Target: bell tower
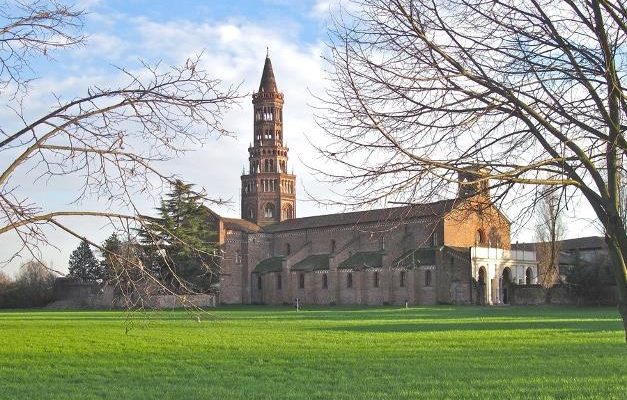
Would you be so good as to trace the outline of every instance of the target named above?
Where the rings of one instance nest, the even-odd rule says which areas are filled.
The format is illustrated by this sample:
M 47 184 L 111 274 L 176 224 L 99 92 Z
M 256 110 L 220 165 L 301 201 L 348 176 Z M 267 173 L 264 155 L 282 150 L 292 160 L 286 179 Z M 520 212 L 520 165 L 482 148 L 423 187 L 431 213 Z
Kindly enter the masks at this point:
M 271 224 L 295 217 L 295 175 L 288 174 L 288 148 L 283 145 L 283 116 L 282 109 L 284 101 L 283 93 L 278 91 L 269 55 L 267 54 L 258 91 L 253 93 L 252 97 L 253 109 L 253 142 L 249 149 L 249 171 L 241 176 L 241 214 L 242 218 L 262 226 Z

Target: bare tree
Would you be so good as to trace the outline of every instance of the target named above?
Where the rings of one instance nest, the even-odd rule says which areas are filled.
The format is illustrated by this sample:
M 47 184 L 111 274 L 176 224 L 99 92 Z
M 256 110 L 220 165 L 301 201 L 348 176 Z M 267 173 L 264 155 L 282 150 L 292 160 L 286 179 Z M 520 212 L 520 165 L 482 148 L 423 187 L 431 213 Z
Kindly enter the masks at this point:
M 9 284 L 13 281 L 9 275 L 2 271 L 0 271 L 0 288 L 6 287 Z
M 230 134 L 220 125 L 223 113 L 238 100 L 237 87 L 225 85 L 202 69 L 201 56 L 191 59 L 181 66 L 150 65 L 142 63 L 140 70 L 118 69 L 122 85 L 108 87 L 96 86 L 88 88 L 83 96 L 67 100 L 60 98 L 41 116 L 29 119 L 28 96 L 33 86 L 31 65 L 35 56 L 51 57 L 52 51 L 86 44 L 81 32 L 83 11 L 51 2 L 6 2 L 0 6 L 0 14 L 5 25 L 0 27 L 0 85 L 2 97 L 20 125 L 15 129 L 9 129 L 10 124 L 3 123 L 0 132 L 0 235 L 11 232 L 19 237 L 23 247 L 14 257 L 26 254 L 38 259 L 40 246 L 54 244 L 49 235 L 49 228 L 83 239 L 85 234 L 71 228 L 64 218 L 78 216 L 84 218 L 103 219 L 130 234 L 147 220 L 134 204 L 137 196 L 146 196 L 175 182 L 175 176 L 159 169 L 159 163 L 173 158 L 213 137 Z M 87 198 L 105 199 L 109 211 L 77 209 L 51 210 L 36 202 L 23 192 L 24 180 L 29 179 L 44 190 L 53 186 L 58 178 L 75 180 L 80 188 L 74 195 L 76 204 Z M 136 257 L 119 265 L 137 264 Z M 136 265 L 150 280 L 149 270 Z M 85 238 L 94 247 L 104 250 L 92 240 Z
M 333 180 L 352 183 L 351 198 L 354 205 L 385 200 L 419 201 L 435 195 L 449 194 L 461 171 L 472 166 L 485 166 L 469 184 L 490 181 L 494 203 L 532 203 L 542 197 L 546 186 L 565 188 L 567 202 L 574 196 L 585 196 L 603 227 L 612 258 L 614 275 L 619 289 L 619 309 L 627 330 L 627 236 L 619 212 L 619 175 L 625 170 L 627 98 L 625 87 L 626 72 L 627 4 L 622 0 L 521 0 L 471 1 L 461 0 L 354 0 L 338 13 L 331 24 L 328 70 L 331 87 L 323 97 L 318 120 L 334 144 L 319 150 L 326 157 L 343 166 L 347 173 L 327 173 Z
M 52 300 L 53 296 L 54 281 L 57 276 L 43 263 L 35 260 L 31 260 L 22 264 L 15 280 L 15 290 L 11 295 L 14 307 L 39 307 L 44 306 Z
M 550 288 L 559 281 L 559 270 L 560 242 L 564 237 L 565 229 L 561 215 L 562 211 L 561 198 L 559 194 L 549 188 L 549 191 L 540 199 L 539 206 L 537 210 L 536 240 L 537 242 L 535 248 L 538 260 L 538 272 L 539 282 L 548 294 Z

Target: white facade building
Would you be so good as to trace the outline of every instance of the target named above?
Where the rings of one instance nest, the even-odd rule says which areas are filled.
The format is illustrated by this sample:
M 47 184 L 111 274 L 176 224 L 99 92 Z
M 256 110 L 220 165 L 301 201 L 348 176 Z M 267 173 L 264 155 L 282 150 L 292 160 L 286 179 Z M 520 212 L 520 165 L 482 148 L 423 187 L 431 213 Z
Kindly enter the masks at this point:
M 526 250 L 510 250 L 487 247 L 471 247 L 471 262 L 472 274 L 478 284 L 483 304 L 510 304 L 509 284 L 525 285 L 538 284 L 538 264 L 535 252 Z

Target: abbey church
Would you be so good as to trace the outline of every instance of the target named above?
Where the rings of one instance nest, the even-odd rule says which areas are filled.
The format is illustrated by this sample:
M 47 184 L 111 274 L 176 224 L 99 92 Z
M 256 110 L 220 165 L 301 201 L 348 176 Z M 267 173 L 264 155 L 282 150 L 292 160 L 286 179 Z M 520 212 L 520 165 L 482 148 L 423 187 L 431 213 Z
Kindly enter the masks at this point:
M 457 198 L 425 204 L 417 204 L 400 207 L 298 218 L 296 203 L 297 189 L 295 175 L 288 173 L 289 149 L 284 146 L 283 108 L 284 94 L 279 91 L 270 58 L 266 57 L 259 89 L 252 95 L 254 129 L 252 145 L 248 150 L 249 170 L 241 176 L 241 219 L 225 218 L 215 214 L 213 222 L 218 233 L 222 254 L 219 298 L 222 304 L 291 304 L 297 299 L 303 304 L 373 305 L 394 304 L 424 305 L 440 303 L 469 304 L 493 304 L 508 303 L 508 287 L 511 283 L 534 284 L 537 280 L 537 265 L 534 252 L 510 250 L 510 222 L 490 201 L 487 185 L 460 189 Z M 473 170 L 467 172 L 471 178 Z

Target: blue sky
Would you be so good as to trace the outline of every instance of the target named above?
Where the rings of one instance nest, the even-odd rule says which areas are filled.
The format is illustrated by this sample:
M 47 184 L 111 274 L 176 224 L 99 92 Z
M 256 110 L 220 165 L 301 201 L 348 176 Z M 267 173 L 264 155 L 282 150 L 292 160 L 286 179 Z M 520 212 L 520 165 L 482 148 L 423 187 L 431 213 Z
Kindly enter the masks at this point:
M 92 85 L 113 85 L 122 78 L 115 66 L 138 69 L 140 59 L 152 63 L 159 61 L 169 65 L 182 65 L 187 58 L 204 52 L 203 67 L 226 84 L 241 84 L 242 93 L 250 93 L 257 88 L 268 46 L 279 88 L 285 95 L 284 120 L 284 139 L 290 150 L 290 169 L 297 173 L 297 215 L 302 217 L 342 210 L 338 208 L 326 208 L 308 199 L 307 192 L 323 198 L 331 196 L 333 191 L 341 193 L 343 189 L 319 182 L 306 165 L 320 165 L 309 140 L 321 146 L 325 139 L 313 119 L 312 94 L 320 94 L 325 88 L 323 56 L 325 51 L 326 27 L 330 7 L 336 6 L 338 0 L 299 1 L 281 0 L 246 1 L 242 0 L 214 1 L 81 0 L 77 3 L 87 11 L 84 29 L 87 39 L 84 47 L 51 54 L 53 60 L 37 60 L 33 65 L 39 78 L 34 84 L 27 102 L 26 114 L 33 118 L 45 112 L 56 96 L 68 99 L 84 93 Z M 247 163 L 247 147 L 252 138 L 252 106 L 248 97 L 224 116 L 224 126 L 235 134 L 234 138 L 215 139 L 185 156 L 160 166 L 205 189 L 210 196 L 230 199 L 232 204 L 215 210 L 224 216 L 239 217 L 239 190 L 242 167 Z M 36 202 L 45 210 L 72 209 L 101 209 L 106 206 L 97 199 L 87 199 L 78 204 L 72 204 L 77 189 L 73 181 L 60 178 L 46 184 L 34 182 L 32 178 L 21 183 L 21 193 Z M 60 232 L 48 231 L 56 247 L 43 247 L 41 256 L 59 270 L 65 270 L 70 252 L 77 246 L 78 240 Z M 112 231 L 106 223 L 75 219 L 65 221 L 95 241 L 102 242 Z M 0 260 L 4 260 L 16 251 L 20 242 L 14 235 L 3 235 L 0 239 Z M 158 202 L 157 196 L 138 199 L 138 204 L 148 213 Z M 517 236 L 519 240 L 530 240 L 531 232 L 523 228 Z M 589 222 L 575 236 L 594 234 Z M 18 260 L 3 268 L 12 274 L 20 265 Z M 14 116 L 2 109 L 0 117 L 7 124 Z M 30 257 L 25 253 L 22 262 Z
M 310 110 L 311 93 L 319 93 L 323 86 L 322 55 L 324 51 L 325 25 L 330 5 L 330 1 L 289 1 L 277 0 L 255 1 L 115 1 L 81 0 L 77 6 L 87 11 L 83 31 L 88 39 L 83 47 L 50 53 L 51 59 L 36 59 L 32 65 L 37 76 L 27 100 L 26 115 L 32 119 L 45 112 L 58 96 L 66 100 L 85 93 L 90 86 L 114 86 L 122 77 L 117 67 L 140 69 L 139 59 L 150 63 L 161 62 L 168 65 L 182 65 L 187 58 L 204 53 L 203 67 L 226 84 L 241 84 L 241 93 L 248 94 L 257 88 L 267 49 L 269 47 L 279 88 L 285 93 L 285 142 L 290 148 L 290 167 L 298 176 L 299 201 L 297 205 L 298 215 L 303 216 L 333 211 L 306 199 L 305 191 L 321 194 L 332 189 L 314 179 L 304 165 L 315 159 L 308 137 L 317 140 L 321 137 Z M 239 187 L 242 168 L 247 162 L 247 147 L 252 138 L 252 115 L 250 97 L 246 98 L 224 116 L 224 126 L 234 133 L 234 138 L 216 139 L 178 159 L 158 166 L 206 189 L 210 196 L 231 200 L 230 205 L 216 209 L 221 215 L 239 217 Z M 46 183 L 33 181 L 25 166 L 18 177 L 21 195 L 33 200 L 44 210 L 99 209 L 108 207 L 98 199 L 88 198 L 77 204 L 72 204 L 77 192 L 76 181 L 58 178 Z M 65 270 L 69 254 L 78 244 L 75 238 L 50 230 L 49 234 L 57 248 L 43 247 L 41 257 L 59 270 Z M 113 230 L 107 223 L 75 218 L 64 221 L 97 242 L 103 241 Z M 0 260 L 7 259 L 19 246 L 18 237 L 3 234 L 0 249 Z M 148 213 L 157 205 L 158 195 L 137 200 L 139 205 Z M 5 126 L 19 123 L 15 116 L 3 108 Z M 24 258 L 5 266 L 4 270 L 13 273 L 30 254 L 25 253 Z

